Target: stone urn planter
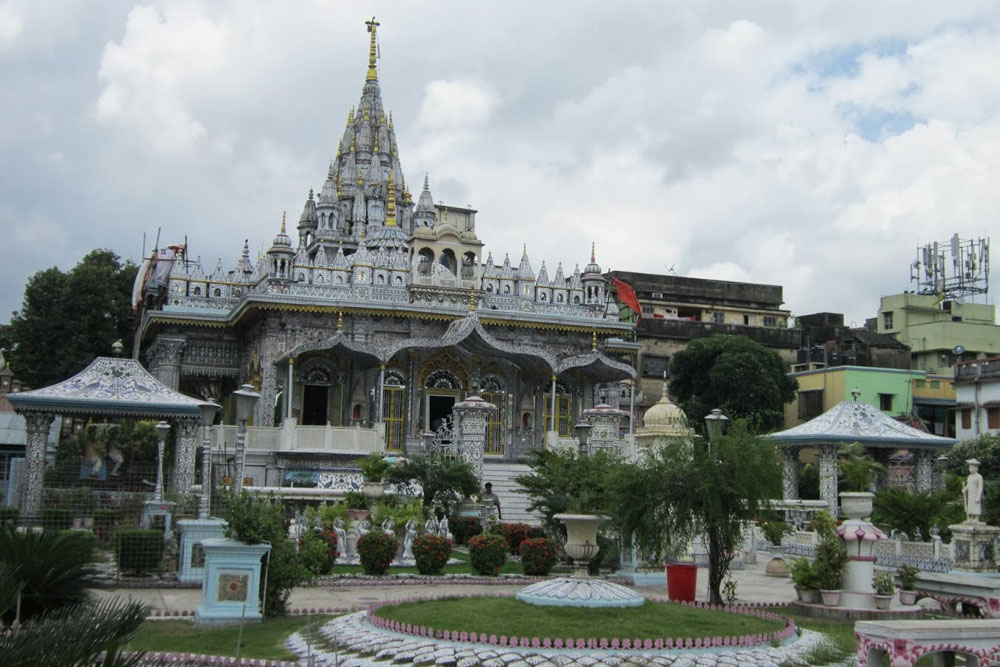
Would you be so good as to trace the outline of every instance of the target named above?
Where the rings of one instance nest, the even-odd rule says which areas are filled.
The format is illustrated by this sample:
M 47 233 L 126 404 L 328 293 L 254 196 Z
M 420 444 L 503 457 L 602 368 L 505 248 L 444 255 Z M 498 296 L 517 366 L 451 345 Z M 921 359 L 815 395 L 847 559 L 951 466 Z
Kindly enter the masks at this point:
M 906 606 L 911 606 L 916 604 L 917 600 L 917 590 L 905 590 L 901 589 L 898 591 L 900 604 Z
M 800 602 L 811 604 L 816 604 L 820 602 L 820 595 L 818 590 L 816 589 L 799 586 L 795 586 L 797 597 Z
M 567 538 L 564 548 L 568 556 L 573 559 L 576 569 L 573 575 L 574 578 L 588 578 L 587 566 L 590 560 L 598 553 L 599 547 L 597 543 L 597 527 L 609 517 L 603 515 L 585 514 L 565 514 L 555 514 L 553 518 L 563 523 L 567 530 Z
M 820 594 L 823 606 L 834 607 L 839 606 L 841 594 L 841 590 L 821 590 Z
M 351 520 L 356 521 L 362 521 L 368 518 L 370 514 L 370 509 L 347 509 L 346 511 L 347 515 Z
M 382 482 L 369 482 L 365 481 L 361 488 L 361 493 L 367 498 L 371 500 L 377 500 L 383 497 L 384 493 L 384 488 Z
M 848 520 L 861 520 L 866 519 L 870 516 L 872 511 L 874 494 L 869 492 L 843 492 L 839 494 L 841 505 L 841 510 Z
M 779 577 L 786 578 L 791 577 L 785 557 L 785 547 L 781 545 L 771 545 L 766 548 L 771 556 L 765 568 L 765 575 L 771 577 Z
M 882 595 L 876 594 L 872 597 L 874 597 L 875 608 L 878 610 L 887 610 L 891 607 L 892 595 Z

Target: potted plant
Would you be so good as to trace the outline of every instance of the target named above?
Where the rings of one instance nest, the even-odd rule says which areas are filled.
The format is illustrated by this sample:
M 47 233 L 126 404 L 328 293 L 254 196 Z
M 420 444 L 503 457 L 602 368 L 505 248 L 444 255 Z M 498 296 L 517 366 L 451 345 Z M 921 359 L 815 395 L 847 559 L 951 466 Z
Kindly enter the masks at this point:
M 884 466 L 870 458 L 861 444 L 854 441 L 841 447 L 840 454 L 839 467 L 846 491 L 839 494 L 841 501 L 841 510 L 848 519 L 865 519 L 871 515 L 874 494 L 869 491 L 873 487 L 877 474 L 885 470 Z
M 368 499 L 364 494 L 357 491 L 349 491 L 345 494 L 344 501 L 347 509 L 346 513 L 349 518 L 356 521 L 360 521 L 366 519 L 370 513 L 370 507 Z
M 917 568 L 909 564 L 905 564 L 896 569 L 896 573 L 900 581 L 899 600 L 902 605 L 912 605 L 916 604 L 917 596 L 917 592 L 915 588 L 919 572 Z
M 785 550 L 781 543 L 782 537 L 791 530 L 783 520 L 768 520 L 760 523 L 760 529 L 764 537 L 769 543 L 768 550 L 772 557 L 766 565 L 765 575 L 775 577 L 789 577 L 789 571 L 783 555 Z
M 382 478 L 390 466 L 389 462 L 376 452 L 374 452 L 362 459 L 359 464 L 365 481 L 361 491 L 368 497 L 374 499 L 380 498 L 384 493 L 382 483 Z
M 793 560 L 790 569 L 790 573 L 799 601 L 810 604 L 817 604 L 820 600 L 818 586 L 816 580 L 814 564 L 808 558 L 802 557 Z
M 895 585 L 892 576 L 889 572 L 881 571 L 873 576 L 872 583 L 874 594 L 874 598 L 876 609 L 883 610 L 889 609 L 891 604 L 892 596 L 895 590 Z
M 835 521 L 831 515 L 826 512 L 817 512 L 813 518 L 813 526 L 819 537 L 819 541 L 815 548 L 815 579 L 825 606 L 838 606 L 840 597 L 842 574 L 848 560 L 846 551 L 837 534 Z

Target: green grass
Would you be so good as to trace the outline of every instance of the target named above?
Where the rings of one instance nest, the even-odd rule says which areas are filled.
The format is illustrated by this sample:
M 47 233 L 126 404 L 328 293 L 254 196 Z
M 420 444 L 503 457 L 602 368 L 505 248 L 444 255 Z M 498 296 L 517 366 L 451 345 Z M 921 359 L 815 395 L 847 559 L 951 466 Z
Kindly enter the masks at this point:
M 475 632 L 487 632 L 492 634 L 525 637 L 661 638 L 696 637 L 755 634 L 772 632 L 784 628 L 784 623 L 724 612 L 669 604 L 646 603 L 640 607 L 608 609 L 534 606 L 512 598 L 476 597 L 472 598 L 445 598 L 438 600 L 402 603 L 398 605 L 381 607 L 376 614 L 387 619 L 441 629 Z
M 209 655 L 240 656 L 239 657 L 293 660 L 296 655 L 284 648 L 283 643 L 286 637 L 310 624 L 321 624 L 333 617 L 325 615 L 310 616 L 293 616 L 268 619 L 261 623 L 244 625 L 241 633 L 238 626 L 200 627 L 189 621 L 146 621 L 128 646 L 128 650 L 162 651 Z
M 444 574 L 474 574 L 467 552 L 453 550 L 450 557 L 463 562 L 444 566 Z M 330 574 L 334 575 L 343 574 L 363 574 L 363 568 L 359 565 L 336 564 Z M 507 561 L 500 569 L 500 574 L 522 574 L 523 570 L 520 562 Z M 393 566 L 387 571 L 387 575 L 398 574 L 418 574 L 416 567 L 397 567 Z
M 854 635 L 854 622 L 812 618 L 804 615 L 794 613 L 787 607 L 774 607 L 767 610 L 793 619 L 798 627 L 822 633 L 827 636 L 827 640 L 802 658 L 810 665 L 822 665 L 842 661 L 856 654 L 857 650 L 857 641 Z

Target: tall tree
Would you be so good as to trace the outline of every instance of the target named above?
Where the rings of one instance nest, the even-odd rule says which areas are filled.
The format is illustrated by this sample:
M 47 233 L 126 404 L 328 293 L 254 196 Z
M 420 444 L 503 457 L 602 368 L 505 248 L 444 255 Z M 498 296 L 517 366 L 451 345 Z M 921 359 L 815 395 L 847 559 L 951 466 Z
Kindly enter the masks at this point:
M 779 428 L 783 420 L 783 404 L 792 401 L 798 385 L 795 379 L 787 375 L 788 369 L 779 354 L 744 336 L 715 335 L 692 341 L 686 349 L 675 354 L 670 364 L 670 391 L 695 427 L 700 430 L 704 428 L 704 418 L 713 408 L 720 408 L 729 418 L 746 419 L 753 429 L 763 433 Z
M 126 352 L 130 351 L 135 320 L 131 305 L 131 289 L 137 270 L 132 263 L 122 263 L 117 255 L 108 249 L 93 250 L 66 274 L 54 266 L 34 274 L 26 284 L 21 311 L 14 313 L 7 333 L 13 349 L 8 356 L 15 374 L 28 386 L 39 388 L 62 380 L 80 371 L 97 356 L 111 355 L 111 344 L 120 339 L 124 343 Z

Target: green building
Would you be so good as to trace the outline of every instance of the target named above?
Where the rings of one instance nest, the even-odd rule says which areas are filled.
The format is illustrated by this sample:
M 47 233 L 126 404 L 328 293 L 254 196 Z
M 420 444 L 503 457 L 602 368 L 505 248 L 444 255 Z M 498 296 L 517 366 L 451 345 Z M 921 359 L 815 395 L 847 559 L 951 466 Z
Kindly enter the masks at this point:
M 951 369 L 957 361 L 967 361 L 1000 355 L 1000 328 L 995 323 L 995 310 L 993 304 L 964 303 L 954 299 L 942 299 L 936 296 L 911 293 L 883 296 L 875 323 L 877 332 L 891 335 L 911 349 L 912 367 L 936 375 L 951 375 Z

